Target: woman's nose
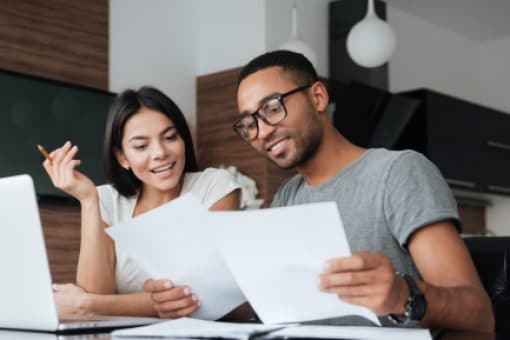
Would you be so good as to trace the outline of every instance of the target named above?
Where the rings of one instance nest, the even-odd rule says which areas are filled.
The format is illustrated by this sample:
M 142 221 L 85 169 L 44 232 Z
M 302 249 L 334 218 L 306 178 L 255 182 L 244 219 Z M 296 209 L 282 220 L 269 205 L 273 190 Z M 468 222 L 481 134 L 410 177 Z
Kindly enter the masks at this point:
M 151 151 L 152 151 L 152 157 L 156 159 L 163 158 L 167 155 L 167 151 L 164 146 L 163 143 L 159 142 L 155 142 L 157 143 L 154 143 Z

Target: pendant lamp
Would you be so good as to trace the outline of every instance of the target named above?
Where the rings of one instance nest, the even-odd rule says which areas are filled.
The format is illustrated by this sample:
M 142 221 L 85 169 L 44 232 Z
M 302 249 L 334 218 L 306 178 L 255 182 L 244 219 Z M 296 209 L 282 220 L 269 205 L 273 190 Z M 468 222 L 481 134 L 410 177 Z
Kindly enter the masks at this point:
M 366 16 L 359 22 L 353 26 L 347 37 L 347 50 L 349 55 L 354 62 L 360 66 L 369 68 L 381 66 L 389 60 L 394 52 L 396 45 L 396 40 L 394 31 L 388 23 L 378 17 L 374 9 L 374 0 L 368 0 L 368 8 Z
M 299 39 L 297 27 L 297 4 L 296 1 L 292 9 L 292 20 L 291 35 L 288 41 L 279 46 L 279 49 L 288 50 L 299 53 L 303 54 L 316 68 L 317 66 L 317 59 L 316 55 L 314 51 L 310 46 L 300 39 Z

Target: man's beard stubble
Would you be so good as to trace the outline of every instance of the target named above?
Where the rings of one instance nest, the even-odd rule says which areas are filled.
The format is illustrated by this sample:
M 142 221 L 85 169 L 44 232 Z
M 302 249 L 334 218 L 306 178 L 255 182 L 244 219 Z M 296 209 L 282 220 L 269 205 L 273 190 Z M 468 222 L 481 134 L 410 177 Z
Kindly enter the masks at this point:
M 278 160 L 268 157 L 267 158 L 280 168 L 286 170 L 301 166 L 310 160 L 315 154 L 320 146 L 323 134 L 323 128 L 317 120 L 312 123 L 313 127 L 308 130 L 308 134 L 300 137 L 296 137 L 288 136 L 295 140 L 296 146 L 296 151 L 294 157 L 288 160 L 284 163 L 279 163 Z

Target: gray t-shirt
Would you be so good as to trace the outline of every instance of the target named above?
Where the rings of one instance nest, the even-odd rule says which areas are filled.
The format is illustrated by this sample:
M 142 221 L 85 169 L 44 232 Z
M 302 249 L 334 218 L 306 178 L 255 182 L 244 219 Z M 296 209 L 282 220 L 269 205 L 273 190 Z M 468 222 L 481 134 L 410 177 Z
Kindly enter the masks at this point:
M 309 186 L 300 175 L 296 175 L 280 187 L 273 200 L 271 207 L 290 206 L 314 202 L 333 201 L 337 203 L 343 225 L 352 252 L 363 251 L 381 252 L 390 257 L 396 271 L 419 278 L 419 274 L 406 247 L 407 242 L 412 234 L 420 228 L 442 220 L 452 220 L 460 232 L 456 202 L 449 188 L 436 167 L 422 155 L 413 151 L 391 151 L 384 149 L 368 149 L 360 158 L 342 170 L 327 182 L 317 186 Z

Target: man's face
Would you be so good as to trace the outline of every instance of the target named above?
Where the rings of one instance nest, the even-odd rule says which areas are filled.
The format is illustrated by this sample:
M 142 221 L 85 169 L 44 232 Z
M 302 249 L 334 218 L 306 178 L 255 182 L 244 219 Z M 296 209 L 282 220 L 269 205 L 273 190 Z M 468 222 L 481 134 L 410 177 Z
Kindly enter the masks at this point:
M 314 99 L 311 93 L 315 87 L 313 86 L 287 96 L 283 100 L 287 113 L 287 117 L 274 126 L 269 125 L 258 118 L 258 136 L 250 142 L 253 147 L 272 161 L 281 168 L 287 169 L 302 165 L 313 156 L 321 142 L 323 129 Z M 240 83 L 237 96 L 239 110 L 241 114 L 254 112 L 271 97 L 277 96 L 288 92 L 306 84 L 297 84 L 288 74 L 283 72 L 282 68 L 275 66 L 258 71 L 248 76 Z

